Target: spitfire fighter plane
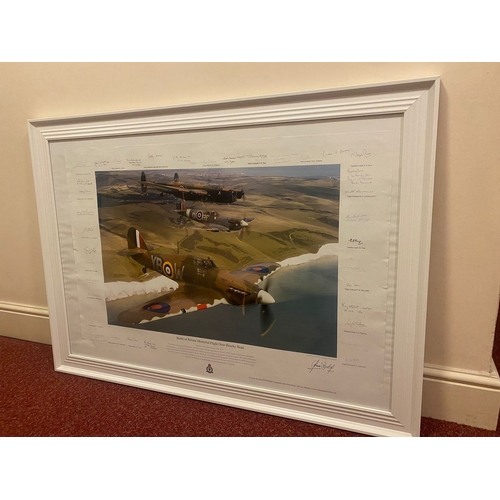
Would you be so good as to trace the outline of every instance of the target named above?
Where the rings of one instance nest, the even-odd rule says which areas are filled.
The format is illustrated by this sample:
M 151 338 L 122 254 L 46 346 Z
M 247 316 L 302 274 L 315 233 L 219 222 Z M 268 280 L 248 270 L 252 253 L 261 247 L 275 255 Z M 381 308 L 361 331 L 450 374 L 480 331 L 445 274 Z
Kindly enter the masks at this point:
M 205 309 L 218 303 L 242 306 L 254 304 L 260 304 L 264 307 L 275 302 L 271 294 L 257 285 L 260 280 L 280 267 L 278 263 L 263 263 L 232 272 L 219 269 L 211 259 L 189 255 L 183 255 L 175 254 L 167 255 L 150 252 L 139 231 L 131 226 L 128 231 L 127 237 L 128 249 L 119 253 L 122 255 L 127 255 L 143 266 L 143 273 L 150 269 L 177 282 L 179 287 L 171 292 L 138 306 L 134 307 L 119 314 L 118 321 L 124 324 L 137 324 L 178 314 Z
M 187 201 L 195 201 L 212 202 L 224 204 L 229 203 L 233 203 L 240 199 L 244 198 L 245 194 L 242 189 L 213 185 L 197 184 L 192 184 L 181 182 L 177 173 L 175 173 L 173 181 L 165 182 L 149 182 L 146 178 L 145 172 L 141 172 L 141 191 L 147 194 L 148 188 L 160 191 L 160 196 L 165 193 L 170 194 Z
M 186 209 L 183 202 L 179 200 L 176 211 L 179 215 L 195 221 L 204 225 L 207 231 L 217 232 L 221 231 L 224 232 L 239 231 L 248 228 L 250 222 L 254 220 L 253 218 L 245 218 L 230 216 L 225 216 L 215 211 L 204 211 L 192 208 L 188 208 Z

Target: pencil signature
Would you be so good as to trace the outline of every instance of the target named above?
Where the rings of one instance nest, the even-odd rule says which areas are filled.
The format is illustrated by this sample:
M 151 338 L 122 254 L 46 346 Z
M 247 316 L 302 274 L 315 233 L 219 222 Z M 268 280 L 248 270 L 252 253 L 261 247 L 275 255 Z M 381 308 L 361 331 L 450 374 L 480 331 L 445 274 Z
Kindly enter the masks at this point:
M 330 373 L 334 371 L 335 365 L 334 363 L 328 363 L 319 359 L 314 361 L 313 362 L 309 368 L 309 373 L 310 373 L 314 370 L 320 370 L 325 371 L 328 373 Z

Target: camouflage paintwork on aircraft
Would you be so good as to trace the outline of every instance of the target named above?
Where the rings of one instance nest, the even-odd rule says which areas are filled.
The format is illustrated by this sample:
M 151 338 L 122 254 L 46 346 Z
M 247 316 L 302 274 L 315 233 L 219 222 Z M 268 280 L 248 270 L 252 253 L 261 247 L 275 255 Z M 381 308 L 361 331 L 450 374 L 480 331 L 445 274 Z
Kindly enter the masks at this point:
M 143 273 L 150 269 L 171 279 L 179 284 L 178 288 L 158 298 L 122 312 L 118 317 L 119 322 L 126 324 L 137 324 L 143 322 L 207 308 L 218 303 L 242 306 L 254 304 L 260 304 L 264 306 L 274 303 L 274 298 L 266 291 L 260 288 L 257 283 L 280 267 L 277 263 L 271 262 L 262 263 L 232 272 L 219 269 L 211 259 L 192 255 L 168 254 L 159 254 L 149 250 L 142 236 L 138 230 L 130 227 L 127 236 L 128 248 L 119 254 L 129 256 L 143 266 Z

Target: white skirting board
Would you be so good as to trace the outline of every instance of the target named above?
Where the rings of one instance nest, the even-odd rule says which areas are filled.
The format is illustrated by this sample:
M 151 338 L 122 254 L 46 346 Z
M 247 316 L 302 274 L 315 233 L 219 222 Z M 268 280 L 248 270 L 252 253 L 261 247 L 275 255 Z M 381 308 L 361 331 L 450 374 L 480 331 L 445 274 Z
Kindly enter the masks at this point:
M 468 371 L 428 365 L 424 366 L 423 398 L 422 405 L 422 416 L 438 419 L 490 430 L 496 430 L 500 407 L 500 379 L 493 360 L 491 360 L 489 373 Z
M 424 370 L 422 416 L 443 420 L 490 430 L 496 429 L 500 406 L 500 378 L 492 360 L 490 373 L 483 373 L 453 369 L 446 367 L 425 365 Z M 0 302 L 0 335 L 25 340 L 51 344 L 50 332 L 47 308 Z
M 49 314 L 47 308 L 0 302 L 0 335 L 24 340 L 33 341 L 46 344 L 51 344 L 50 328 L 49 323 Z

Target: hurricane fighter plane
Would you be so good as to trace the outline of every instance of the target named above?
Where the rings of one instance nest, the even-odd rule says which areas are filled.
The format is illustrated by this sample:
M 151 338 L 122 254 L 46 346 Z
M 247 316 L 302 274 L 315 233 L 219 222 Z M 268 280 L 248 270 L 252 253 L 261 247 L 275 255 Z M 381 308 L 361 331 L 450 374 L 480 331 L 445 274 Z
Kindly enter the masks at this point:
M 211 259 L 191 255 L 169 254 L 171 255 L 159 254 L 149 250 L 139 230 L 130 227 L 127 234 L 128 249 L 120 252 L 120 255 L 127 255 L 143 266 L 143 273 L 150 269 L 171 279 L 178 283 L 178 288 L 164 295 L 120 313 L 118 317 L 119 322 L 125 324 L 137 324 L 178 314 L 205 309 L 219 303 L 241 306 L 256 304 L 260 304 L 264 307 L 275 302 L 271 294 L 257 285 L 260 280 L 280 267 L 280 264 L 270 262 L 250 266 L 240 270 L 230 272 L 218 268 Z
M 217 232 L 221 231 L 225 232 L 238 231 L 248 228 L 250 222 L 254 220 L 253 218 L 245 218 L 230 216 L 225 216 L 215 211 L 204 211 L 193 208 L 188 208 L 186 209 L 183 202 L 179 200 L 177 204 L 176 211 L 178 214 L 188 219 L 193 220 L 204 225 L 207 231 Z
M 224 204 L 229 203 L 233 203 L 240 199 L 244 198 L 245 194 L 242 189 L 214 185 L 196 184 L 185 183 L 180 181 L 177 173 L 175 173 L 173 181 L 163 182 L 149 182 L 146 178 L 145 172 L 141 172 L 141 191 L 146 194 L 149 189 L 154 189 L 159 191 L 161 196 L 165 193 L 170 194 L 187 201 L 195 201 L 212 202 Z

